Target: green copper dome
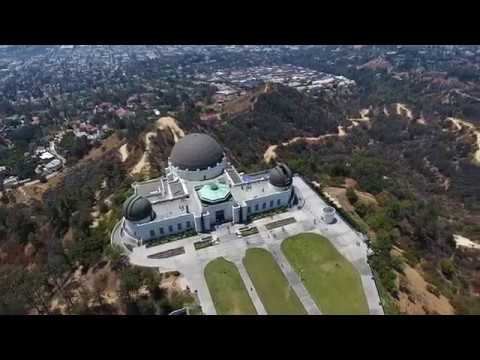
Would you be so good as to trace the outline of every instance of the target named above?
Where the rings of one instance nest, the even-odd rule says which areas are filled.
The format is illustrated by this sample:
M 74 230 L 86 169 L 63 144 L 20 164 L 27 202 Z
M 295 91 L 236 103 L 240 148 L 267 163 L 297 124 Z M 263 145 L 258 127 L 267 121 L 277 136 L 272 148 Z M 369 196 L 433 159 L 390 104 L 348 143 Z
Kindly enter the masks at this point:
M 217 182 L 213 182 L 202 186 L 197 192 L 201 200 L 210 203 L 214 203 L 224 201 L 230 196 L 230 189 L 228 185 L 223 183 Z

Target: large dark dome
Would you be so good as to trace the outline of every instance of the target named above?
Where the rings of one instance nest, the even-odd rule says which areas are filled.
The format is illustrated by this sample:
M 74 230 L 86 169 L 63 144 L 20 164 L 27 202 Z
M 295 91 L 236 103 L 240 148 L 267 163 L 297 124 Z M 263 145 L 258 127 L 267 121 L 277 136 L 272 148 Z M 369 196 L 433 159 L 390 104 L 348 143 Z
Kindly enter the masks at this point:
M 145 198 L 137 195 L 133 195 L 126 200 L 123 205 L 123 215 L 127 220 L 134 221 L 138 221 L 143 220 L 149 217 L 151 217 L 152 213 L 152 206 L 150 202 Z
M 171 151 L 170 160 L 173 165 L 183 170 L 201 170 L 216 166 L 222 159 L 224 155 L 224 152 L 221 146 L 211 137 L 205 134 L 197 133 L 193 133 L 187 135 L 176 143 Z
M 281 163 L 277 165 L 277 166 L 270 170 L 269 175 L 269 179 L 271 184 L 277 187 L 281 187 L 281 188 L 290 186 L 292 183 L 292 179 L 293 175 L 291 170 L 289 169 L 287 165 Z

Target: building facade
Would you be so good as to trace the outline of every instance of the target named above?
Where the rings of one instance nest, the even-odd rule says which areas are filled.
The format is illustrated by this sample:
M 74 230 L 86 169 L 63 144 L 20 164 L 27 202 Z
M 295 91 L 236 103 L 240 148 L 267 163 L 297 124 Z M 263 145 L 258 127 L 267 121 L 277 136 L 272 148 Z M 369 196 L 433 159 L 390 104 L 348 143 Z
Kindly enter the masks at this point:
M 228 160 L 222 147 L 212 138 L 204 134 L 194 133 L 186 136 L 176 143 L 169 158 L 165 176 L 163 177 L 133 184 L 134 194 L 126 200 L 123 206 L 123 215 L 120 232 L 123 242 L 135 246 L 153 240 L 187 231 L 208 232 L 215 226 L 226 222 L 243 223 L 256 214 L 269 211 L 281 207 L 291 206 L 295 198 L 292 183 L 292 173 L 286 165 L 280 164 L 269 171 L 246 175 L 239 173 Z

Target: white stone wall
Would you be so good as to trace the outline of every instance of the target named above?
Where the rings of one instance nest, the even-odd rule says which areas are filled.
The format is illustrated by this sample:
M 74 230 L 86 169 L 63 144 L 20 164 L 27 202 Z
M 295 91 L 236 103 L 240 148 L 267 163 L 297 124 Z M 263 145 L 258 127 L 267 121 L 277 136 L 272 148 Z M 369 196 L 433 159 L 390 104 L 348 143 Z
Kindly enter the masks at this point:
M 205 231 L 209 231 L 211 228 L 210 218 L 211 219 L 210 213 L 207 213 L 202 215 L 203 226 L 203 230 Z
M 288 205 L 288 202 L 290 198 L 292 189 L 288 189 L 288 190 L 281 192 L 268 195 L 254 199 L 248 200 L 245 201 L 246 205 L 245 212 L 247 217 L 255 214 L 271 210 L 280 207 Z M 266 207 L 267 208 L 263 209 L 263 203 L 266 203 Z M 273 200 L 273 206 L 270 206 L 270 201 Z M 258 205 L 258 210 L 255 210 L 255 205 L 259 204 Z M 276 202 L 280 199 L 280 205 Z M 251 210 L 249 214 L 248 210 L 249 206 Z
M 131 235 L 135 236 L 136 238 L 141 239 L 145 241 L 183 232 L 188 230 L 195 229 L 195 224 L 193 214 L 187 213 L 175 218 L 170 218 L 159 220 L 155 220 L 151 222 L 143 224 L 134 224 L 126 220 L 125 223 Z M 155 233 L 153 237 L 152 237 L 149 230 L 153 230 Z M 190 227 L 191 228 L 187 229 L 187 221 L 190 221 Z M 160 228 L 163 228 L 163 234 L 160 233 Z M 179 222 L 181 225 L 181 229 L 178 229 Z M 172 231 L 170 231 L 170 226 L 172 226 Z
M 183 170 L 178 168 L 174 166 L 170 163 L 170 167 L 173 173 L 180 178 L 192 181 L 199 181 L 211 179 L 216 177 L 222 174 L 224 170 L 226 162 L 225 156 L 220 163 L 213 167 L 209 167 L 208 169 L 192 171 L 188 170 Z
M 198 232 L 202 231 L 202 220 L 201 216 L 195 216 L 194 219 L 195 223 L 195 227 Z
M 238 204 L 237 206 L 232 207 L 232 220 L 234 223 L 238 223 L 242 222 L 242 219 L 240 217 L 241 208 Z

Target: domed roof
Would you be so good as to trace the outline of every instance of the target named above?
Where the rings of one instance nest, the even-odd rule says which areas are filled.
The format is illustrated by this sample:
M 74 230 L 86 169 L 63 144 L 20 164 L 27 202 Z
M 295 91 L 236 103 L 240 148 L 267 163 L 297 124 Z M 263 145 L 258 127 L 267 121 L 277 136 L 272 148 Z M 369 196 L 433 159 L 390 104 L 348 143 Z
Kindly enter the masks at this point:
M 152 206 L 149 200 L 143 197 L 137 195 L 133 195 L 126 200 L 123 205 L 123 215 L 127 220 L 134 221 L 138 221 L 143 220 L 151 216 L 152 212 Z
M 270 170 L 269 175 L 269 179 L 271 184 L 277 187 L 286 187 L 291 185 L 292 183 L 292 176 L 293 176 L 292 172 L 288 167 L 288 166 L 282 163 L 277 165 L 277 166 Z
M 213 167 L 221 161 L 224 155 L 224 152 L 222 148 L 213 138 L 208 135 L 199 133 L 193 133 L 185 136 L 175 144 L 171 152 L 170 160 L 173 165 L 183 170 L 188 170 L 205 169 L 209 167 Z

